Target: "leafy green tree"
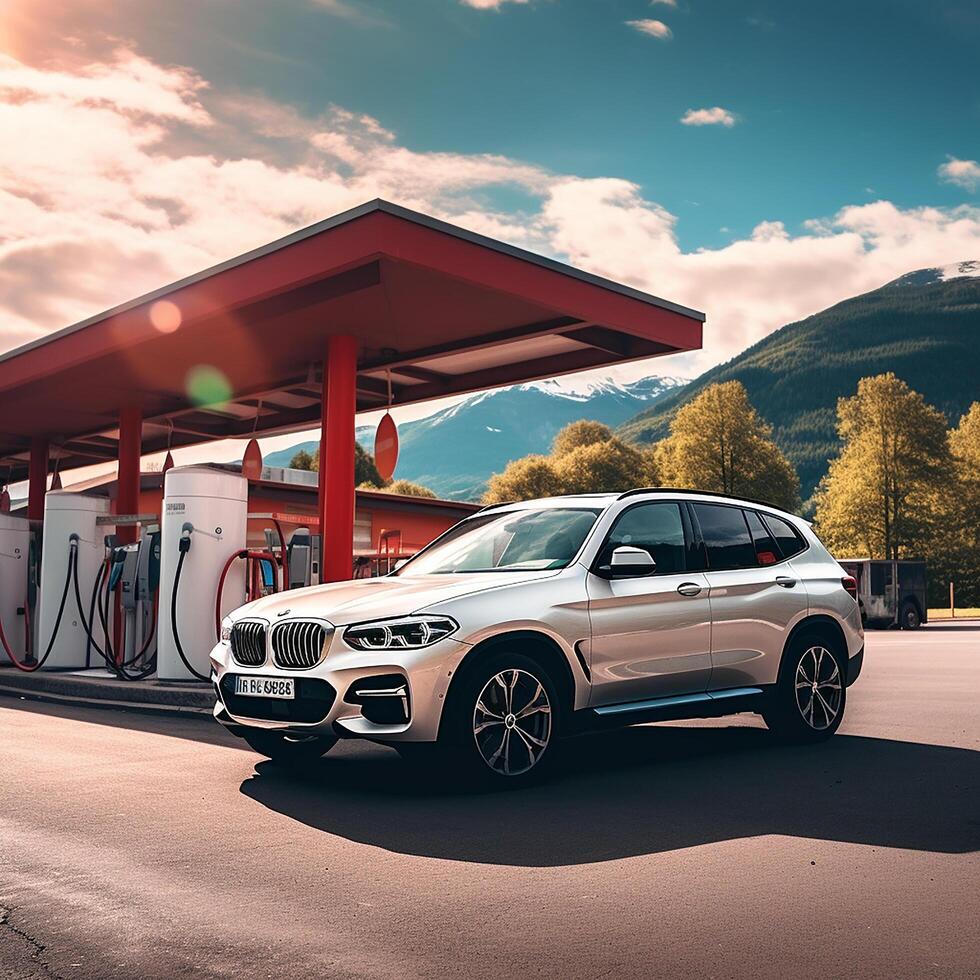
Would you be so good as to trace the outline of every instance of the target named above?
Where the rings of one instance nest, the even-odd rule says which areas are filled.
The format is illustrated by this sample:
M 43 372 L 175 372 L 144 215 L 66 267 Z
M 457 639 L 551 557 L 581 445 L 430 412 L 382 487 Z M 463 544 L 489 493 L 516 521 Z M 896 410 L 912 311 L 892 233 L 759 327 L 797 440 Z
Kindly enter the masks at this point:
M 483 497 L 483 502 L 488 504 L 531 499 L 557 495 L 563 492 L 561 483 L 551 459 L 541 455 L 530 455 L 510 462 L 502 473 L 491 476 L 487 490 Z
M 818 489 L 815 518 L 825 542 L 837 555 L 858 554 L 874 558 L 919 557 L 937 529 L 936 489 L 952 483 L 953 473 L 944 416 L 891 372 L 860 380 L 855 396 L 838 399 L 838 432 L 843 446 Z
M 384 492 L 409 496 L 431 498 L 435 498 L 436 494 L 431 489 L 416 483 L 403 479 L 393 481 L 380 489 Z
M 660 479 L 663 484 L 762 499 L 789 510 L 795 509 L 799 502 L 799 480 L 792 466 L 772 439 L 772 429 L 757 413 L 749 401 L 744 387 L 738 380 L 712 385 L 679 410 L 671 423 L 669 436 L 655 447 L 655 458 Z
M 578 448 L 607 442 L 614 438 L 610 428 L 606 425 L 596 421 L 583 419 L 569 424 L 559 431 L 552 442 L 552 458 L 558 458 Z
M 553 465 L 557 475 L 562 493 L 581 493 L 621 491 L 645 485 L 648 481 L 649 462 L 643 453 L 615 438 L 606 441 L 582 444 L 555 459 Z
M 319 450 L 316 451 L 316 457 L 305 449 L 301 449 L 290 459 L 289 468 L 306 471 L 318 470 L 319 466 Z
M 373 456 L 365 450 L 359 443 L 355 442 L 354 447 L 354 482 L 356 487 L 367 482 L 379 487 L 383 483 L 376 468 Z M 319 447 L 311 454 L 305 450 L 300 450 L 291 458 L 290 467 L 294 469 L 318 471 L 320 459 Z

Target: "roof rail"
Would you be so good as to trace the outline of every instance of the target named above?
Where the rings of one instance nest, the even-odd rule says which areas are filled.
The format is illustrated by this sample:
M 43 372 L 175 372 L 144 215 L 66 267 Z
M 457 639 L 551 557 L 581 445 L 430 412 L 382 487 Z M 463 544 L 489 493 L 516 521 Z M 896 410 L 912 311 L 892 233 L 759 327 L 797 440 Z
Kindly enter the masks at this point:
M 474 513 L 480 514 L 491 509 L 510 505 L 518 501 L 501 501 L 503 502 L 494 503 L 485 505 Z
M 791 512 L 768 501 L 728 493 L 677 487 L 646 487 L 631 489 L 620 494 L 616 500 L 620 500 L 632 496 L 655 492 L 659 493 L 664 492 L 679 493 L 724 498 L 763 506 L 795 516 Z

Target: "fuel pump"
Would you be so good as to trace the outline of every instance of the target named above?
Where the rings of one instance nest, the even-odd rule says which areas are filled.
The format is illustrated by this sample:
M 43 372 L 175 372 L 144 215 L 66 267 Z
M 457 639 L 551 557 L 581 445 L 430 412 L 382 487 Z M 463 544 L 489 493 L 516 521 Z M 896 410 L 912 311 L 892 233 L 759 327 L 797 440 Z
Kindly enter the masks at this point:
M 115 580 L 110 577 L 110 589 L 119 591 L 120 605 L 124 618 L 124 637 L 123 663 L 130 664 L 146 656 L 152 642 L 156 619 L 155 608 L 156 593 L 159 581 L 160 531 L 157 526 L 145 527 L 138 541 L 115 549 L 113 561 L 113 574 L 118 569 Z
M 303 588 L 318 583 L 314 579 L 314 570 L 318 570 L 318 536 L 313 536 L 308 527 L 300 527 L 295 529 L 290 536 L 288 546 L 286 567 L 288 574 L 289 589 Z
M 12 658 L 0 649 L 0 662 L 12 660 L 26 661 L 31 648 L 30 594 L 31 590 L 31 531 L 29 521 L 0 512 L 0 619 L 11 650 Z
M 104 535 L 112 526 L 100 522 L 99 518 L 109 518 L 110 502 L 105 498 L 87 496 L 69 491 L 49 491 L 46 495 L 38 616 L 37 649 L 47 651 L 46 666 L 50 668 L 84 668 L 89 641 L 87 610 L 86 606 L 104 561 Z M 89 623 L 93 638 L 103 649 L 106 645 L 106 633 L 101 623 Z M 74 575 L 78 589 L 69 588 L 67 606 L 61 601 L 65 581 L 70 585 Z
M 248 483 L 242 475 L 201 466 L 172 467 L 166 474 L 161 528 L 160 591 L 157 668 L 160 679 L 175 680 L 208 679 L 210 672 L 208 655 L 215 642 L 215 605 L 220 618 L 244 603 L 246 571 L 242 561 L 228 561 L 246 552 Z

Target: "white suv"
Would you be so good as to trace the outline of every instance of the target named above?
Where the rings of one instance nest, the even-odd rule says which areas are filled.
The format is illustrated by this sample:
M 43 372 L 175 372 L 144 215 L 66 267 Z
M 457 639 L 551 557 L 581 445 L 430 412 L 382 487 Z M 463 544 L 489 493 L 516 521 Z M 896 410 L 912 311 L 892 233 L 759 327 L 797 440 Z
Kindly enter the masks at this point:
M 307 588 L 265 597 L 239 609 L 226 620 L 211 659 L 217 696 L 216 719 L 276 762 L 302 763 L 319 757 L 343 737 L 385 743 L 414 758 L 444 752 L 472 774 L 499 781 L 526 781 L 546 771 L 560 735 L 611 725 L 757 711 L 779 736 L 814 741 L 830 736 L 841 724 L 847 688 L 861 671 L 864 643 L 855 585 L 802 519 L 762 503 L 691 491 L 651 489 L 621 493 L 562 497 L 489 507 L 457 525 L 388 577 Z

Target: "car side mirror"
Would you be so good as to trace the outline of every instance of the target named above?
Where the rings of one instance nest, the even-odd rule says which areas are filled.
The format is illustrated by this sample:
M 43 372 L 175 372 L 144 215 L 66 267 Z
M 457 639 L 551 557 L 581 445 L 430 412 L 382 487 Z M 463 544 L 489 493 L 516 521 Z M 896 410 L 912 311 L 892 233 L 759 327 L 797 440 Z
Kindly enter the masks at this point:
M 609 578 L 624 578 L 641 577 L 653 574 L 656 570 L 656 563 L 652 556 L 645 549 L 628 546 L 619 546 L 613 550 L 609 563 L 600 567 L 600 571 Z

